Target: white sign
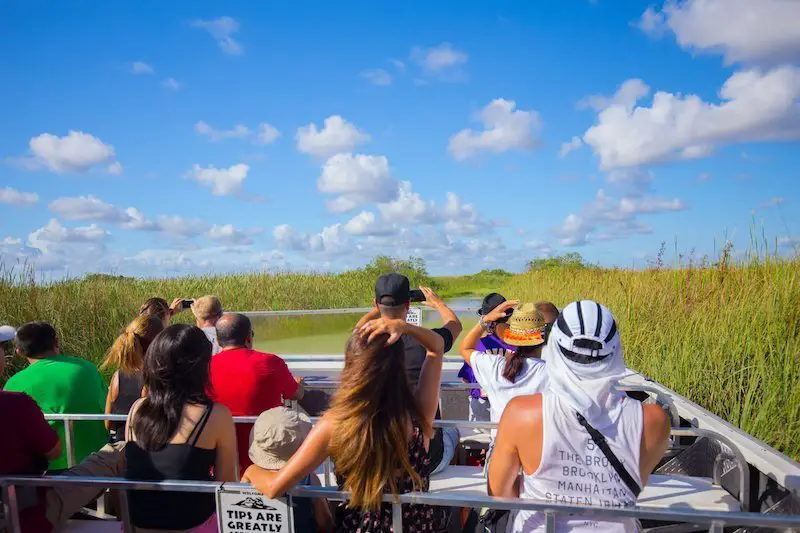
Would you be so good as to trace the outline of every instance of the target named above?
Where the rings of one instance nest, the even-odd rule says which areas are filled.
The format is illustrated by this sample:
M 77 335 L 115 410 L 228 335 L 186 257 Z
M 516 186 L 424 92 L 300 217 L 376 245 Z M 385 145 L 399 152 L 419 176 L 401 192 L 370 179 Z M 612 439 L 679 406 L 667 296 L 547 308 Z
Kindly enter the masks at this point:
M 421 327 L 422 323 L 422 312 L 420 308 L 411 307 L 408 311 L 406 318 L 406 322 L 416 326 Z
M 268 499 L 259 492 L 251 489 L 244 490 L 234 489 L 228 489 L 223 486 L 217 490 L 217 510 L 219 533 L 230 533 L 264 532 L 273 533 L 293 533 L 293 520 L 291 511 L 285 498 L 277 499 Z

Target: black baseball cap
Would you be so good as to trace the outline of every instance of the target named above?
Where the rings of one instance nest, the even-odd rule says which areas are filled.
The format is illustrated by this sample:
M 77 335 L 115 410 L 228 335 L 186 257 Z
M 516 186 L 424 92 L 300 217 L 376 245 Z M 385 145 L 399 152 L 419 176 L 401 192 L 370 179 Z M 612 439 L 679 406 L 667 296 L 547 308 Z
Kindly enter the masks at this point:
M 489 293 L 483 300 L 480 308 L 478 311 L 478 316 L 484 316 L 490 312 L 498 306 L 506 301 L 506 298 L 498 293 Z M 496 322 L 506 322 L 513 310 L 509 309 L 506 314 L 506 317 L 499 320 Z
M 381 276 L 377 281 L 375 287 L 375 296 L 376 300 L 379 305 L 396 306 L 404 304 L 410 301 L 410 283 L 408 278 L 401 274 L 395 273 L 391 273 Z

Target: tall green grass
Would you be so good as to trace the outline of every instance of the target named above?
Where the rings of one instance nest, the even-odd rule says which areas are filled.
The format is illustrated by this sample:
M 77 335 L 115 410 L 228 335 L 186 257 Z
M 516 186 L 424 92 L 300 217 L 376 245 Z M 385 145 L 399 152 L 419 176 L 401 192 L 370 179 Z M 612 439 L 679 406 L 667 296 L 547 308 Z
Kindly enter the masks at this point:
M 579 299 L 594 299 L 610 308 L 619 322 L 626 362 L 629 366 L 656 380 L 796 459 L 800 458 L 800 260 L 780 261 L 769 259 L 732 265 L 726 260 L 704 268 L 653 269 L 641 271 L 588 268 L 535 270 L 515 277 L 503 287 L 503 295 L 530 301 L 549 300 L 560 306 Z
M 420 264 L 404 264 L 414 283 L 432 284 L 451 296 L 500 290 L 507 297 L 532 301 L 549 300 L 560 306 L 577 299 L 592 298 L 608 306 L 618 319 L 628 365 L 671 388 L 796 459 L 800 458 L 800 260 L 781 261 L 769 258 L 732 265 L 726 255 L 714 267 L 664 269 L 660 262 L 652 270 L 636 271 L 592 268 L 546 267 L 515 276 L 501 275 L 432 279 Z M 230 310 L 265 310 L 333 308 L 369 305 L 376 275 L 399 265 L 376 262 L 365 268 L 340 274 L 257 273 L 243 275 L 205 276 L 152 280 L 95 276 L 49 284 L 38 283 L 31 269 L 4 270 L 0 264 L 0 323 L 20 324 L 37 318 L 55 324 L 65 351 L 99 362 L 110 343 L 148 297 L 193 297 L 215 293 Z M 293 335 L 299 330 L 320 333 L 319 327 L 310 320 L 295 322 Z M 279 338 L 282 321 L 271 321 L 269 334 Z M 343 326 L 336 319 L 327 322 L 332 332 Z M 192 320 L 189 312 L 181 314 L 179 320 Z

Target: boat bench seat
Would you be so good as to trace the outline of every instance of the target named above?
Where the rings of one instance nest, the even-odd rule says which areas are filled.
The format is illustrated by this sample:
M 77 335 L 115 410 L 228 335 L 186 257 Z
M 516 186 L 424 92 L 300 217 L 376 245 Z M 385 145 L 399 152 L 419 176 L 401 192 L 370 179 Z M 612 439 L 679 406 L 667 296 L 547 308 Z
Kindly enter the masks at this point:
M 651 475 L 647 485 L 639 496 L 638 503 L 640 507 L 656 509 L 687 509 L 728 512 L 741 510 L 738 500 L 719 486 L 714 486 L 710 479 L 684 476 Z M 482 467 L 470 466 L 449 466 L 445 471 L 431 477 L 430 493 L 446 492 L 466 496 L 486 496 L 486 482 Z M 319 480 L 323 483 L 324 473 L 318 473 Z
M 59 533 L 120 533 L 122 530 L 121 526 L 122 522 L 114 520 L 69 520 L 66 524 L 56 530 Z

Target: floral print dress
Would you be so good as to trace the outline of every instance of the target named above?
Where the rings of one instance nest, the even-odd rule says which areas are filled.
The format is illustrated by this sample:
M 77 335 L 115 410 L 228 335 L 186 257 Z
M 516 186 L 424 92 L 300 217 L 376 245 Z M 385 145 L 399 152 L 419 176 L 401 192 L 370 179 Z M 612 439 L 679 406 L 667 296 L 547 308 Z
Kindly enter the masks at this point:
M 335 533 L 393 533 L 391 504 L 384 503 L 380 511 L 365 512 L 348 508 L 343 503 L 337 508 Z M 435 532 L 446 529 L 448 508 L 423 505 L 402 504 L 403 520 L 403 533 Z M 431 468 L 429 452 L 425 450 L 423 433 L 418 423 L 414 423 L 412 436 L 408 450 L 411 467 L 415 470 L 422 480 L 421 490 L 426 493 L 429 489 Z M 398 493 L 406 493 L 414 490 L 412 478 L 407 472 L 397 480 Z M 343 490 L 344 479 L 337 475 L 337 480 L 340 490 Z

